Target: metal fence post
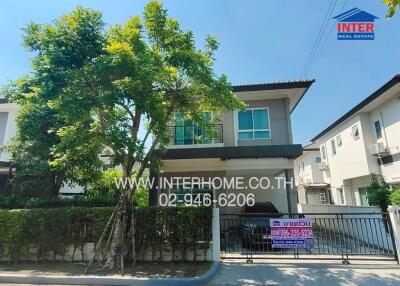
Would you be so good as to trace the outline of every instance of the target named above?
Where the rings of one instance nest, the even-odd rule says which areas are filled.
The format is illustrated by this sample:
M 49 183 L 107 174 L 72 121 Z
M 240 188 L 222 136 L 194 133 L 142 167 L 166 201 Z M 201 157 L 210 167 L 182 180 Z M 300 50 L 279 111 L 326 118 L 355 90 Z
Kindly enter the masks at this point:
M 219 208 L 213 208 L 212 225 L 212 259 L 215 263 L 220 261 L 220 223 Z
M 392 238 L 394 241 L 393 245 L 394 249 L 394 254 L 397 261 L 399 264 L 400 252 L 400 207 L 394 206 L 389 206 L 388 209 L 389 217 L 392 228 Z

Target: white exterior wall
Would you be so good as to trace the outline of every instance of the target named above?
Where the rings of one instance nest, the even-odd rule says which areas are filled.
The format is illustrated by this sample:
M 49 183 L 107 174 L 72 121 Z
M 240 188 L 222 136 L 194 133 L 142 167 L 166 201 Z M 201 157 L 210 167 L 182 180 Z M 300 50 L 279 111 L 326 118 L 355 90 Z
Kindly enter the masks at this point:
M 0 112 L 6 112 L 8 113 L 8 117 L 6 125 L 4 138 L 3 145 L 9 143 L 16 133 L 16 118 L 18 110 L 18 106 L 16 104 L 10 103 L 3 103 L 5 104 L 0 104 Z M 9 156 L 7 153 L 3 152 L 0 155 L 0 161 L 7 161 L 9 160 Z
M 388 101 L 383 104 L 370 113 L 371 125 L 372 130 L 374 122 L 379 120 L 381 122 L 382 132 L 382 138 L 377 139 L 375 132 L 372 134 L 374 142 L 381 142 L 387 147 L 390 154 L 396 154 L 400 152 L 400 101 L 398 97 L 395 97 Z M 389 164 L 381 165 L 381 170 L 382 174 L 385 178 L 388 183 L 400 183 L 400 161 L 395 161 Z
M 324 180 L 331 185 L 333 203 L 340 204 L 339 194 L 337 189 L 343 189 L 344 193 L 344 205 L 360 205 L 360 197 L 357 189 L 369 186 L 371 173 L 380 173 L 378 162 L 376 157 L 370 155 L 370 147 L 374 142 L 373 122 L 371 123 L 370 113 L 360 113 L 355 115 L 322 137 L 318 140 L 319 146 L 325 146 L 326 152 L 326 159 L 321 159 L 329 168 L 323 171 Z M 360 137 L 356 140 L 352 134 L 352 127 L 357 125 Z M 335 139 L 336 150 L 336 154 L 332 153 L 331 140 Z M 342 145 L 338 147 L 337 138 L 339 134 L 342 141 Z
M 323 172 L 324 179 L 329 182 L 333 188 L 343 188 L 343 180 L 358 177 L 365 176 L 378 171 L 377 162 L 374 166 L 368 164 L 366 145 L 364 137 L 364 130 L 362 130 L 361 125 L 362 125 L 360 116 L 356 115 L 318 140 L 320 146 L 324 145 L 326 149 L 326 159 L 321 160 L 328 165 L 329 169 Z M 359 134 L 359 139 L 355 140 L 352 135 L 352 126 L 358 126 Z M 336 148 L 336 154 L 332 154 L 331 141 L 333 139 L 335 140 Z M 336 138 L 339 134 L 342 139 L 342 146 L 337 146 Z
M 320 158 L 321 156 L 319 151 L 314 151 L 306 150 L 308 151 L 303 151 L 303 155 L 295 159 L 294 164 L 294 170 L 296 187 L 297 186 L 305 184 L 309 184 L 324 183 L 324 178 L 322 173 L 320 169 L 321 165 L 320 163 L 317 163 L 317 158 Z

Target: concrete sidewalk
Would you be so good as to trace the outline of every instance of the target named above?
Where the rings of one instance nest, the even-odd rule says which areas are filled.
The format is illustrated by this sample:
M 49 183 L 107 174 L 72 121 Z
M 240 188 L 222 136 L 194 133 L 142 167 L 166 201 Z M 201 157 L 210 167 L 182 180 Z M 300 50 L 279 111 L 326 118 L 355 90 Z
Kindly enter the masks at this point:
M 322 286 L 353 285 L 358 286 L 369 285 L 373 286 L 388 285 L 400 285 L 400 266 L 394 263 L 364 262 L 365 263 L 354 262 L 350 265 L 342 265 L 340 261 L 330 261 L 318 263 L 312 263 L 305 261 L 301 261 L 293 263 L 274 261 L 254 261 L 254 265 L 241 262 L 225 262 L 221 264 L 220 272 L 206 285 L 212 286 L 233 285 L 246 285 L 250 286 L 267 285 L 289 285 Z

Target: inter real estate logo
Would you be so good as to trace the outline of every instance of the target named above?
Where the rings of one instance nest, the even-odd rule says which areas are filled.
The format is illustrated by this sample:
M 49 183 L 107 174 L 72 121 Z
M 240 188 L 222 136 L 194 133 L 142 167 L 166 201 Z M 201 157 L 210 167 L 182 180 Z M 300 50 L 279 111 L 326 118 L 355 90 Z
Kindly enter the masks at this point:
M 374 40 L 374 20 L 379 18 L 373 15 L 358 8 L 353 8 L 332 18 L 338 20 L 337 27 L 337 40 Z

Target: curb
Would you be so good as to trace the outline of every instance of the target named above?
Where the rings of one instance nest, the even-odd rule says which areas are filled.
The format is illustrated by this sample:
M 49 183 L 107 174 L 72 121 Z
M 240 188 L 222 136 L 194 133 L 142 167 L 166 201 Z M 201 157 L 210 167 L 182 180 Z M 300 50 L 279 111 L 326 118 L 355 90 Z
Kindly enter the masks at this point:
M 103 285 L 128 286 L 132 285 L 143 286 L 168 286 L 172 285 L 176 286 L 195 285 L 204 285 L 217 273 L 220 267 L 220 263 L 214 262 L 208 271 L 200 277 L 178 278 L 137 278 L 90 276 L 79 276 L 57 275 L 37 275 L 27 276 L 15 274 L 0 274 L 0 283 L 27 284 L 53 284 L 76 285 Z

